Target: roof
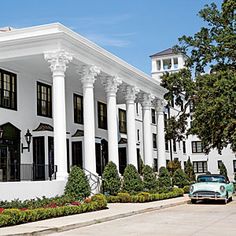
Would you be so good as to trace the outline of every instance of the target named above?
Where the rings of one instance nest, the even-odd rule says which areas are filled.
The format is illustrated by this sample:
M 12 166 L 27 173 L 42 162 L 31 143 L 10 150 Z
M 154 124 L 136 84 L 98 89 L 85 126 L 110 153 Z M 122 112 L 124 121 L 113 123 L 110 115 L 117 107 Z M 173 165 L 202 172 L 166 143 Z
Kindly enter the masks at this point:
M 177 54 L 175 53 L 174 52 L 172 48 L 169 48 L 160 52 L 158 52 L 150 56 L 151 57 L 158 56 L 162 56 L 172 54 Z

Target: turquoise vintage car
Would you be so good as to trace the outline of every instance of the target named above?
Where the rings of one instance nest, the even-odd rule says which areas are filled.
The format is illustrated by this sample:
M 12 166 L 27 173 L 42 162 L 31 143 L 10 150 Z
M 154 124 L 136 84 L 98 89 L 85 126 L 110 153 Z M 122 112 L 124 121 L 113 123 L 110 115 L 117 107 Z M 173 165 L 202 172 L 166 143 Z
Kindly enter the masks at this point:
M 197 182 L 194 184 L 190 186 L 190 190 L 189 195 L 190 198 L 192 203 L 196 203 L 197 200 L 204 200 L 208 199 L 217 200 L 222 200 L 226 203 L 230 200 L 232 200 L 232 196 L 234 191 L 234 187 L 233 183 L 230 183 L 228 179 L 225 176 L 217 174 L 208 174 L 206 175 L 199 175 L 197 178 Z

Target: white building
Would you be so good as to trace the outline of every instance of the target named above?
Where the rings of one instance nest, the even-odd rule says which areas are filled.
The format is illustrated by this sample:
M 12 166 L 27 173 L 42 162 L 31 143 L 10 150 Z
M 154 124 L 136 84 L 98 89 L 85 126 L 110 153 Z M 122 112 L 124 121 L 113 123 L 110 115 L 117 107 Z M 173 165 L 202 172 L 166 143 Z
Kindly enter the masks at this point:
M 18 198 L 23 199 L 43 196 L 52 196 L 63 193 L 70 166 L 79 165 L 88 171 L 99 176 L 108 160 L 115 162 L 118 167 L 121 175 L 126 165 L 130 163 L 138 167 L 138 157 L 142 158 L 145 164 L 152 166 L 158 162 L 158 166 L 166 166 L 165 153 L 163 102 L 163 96 L 166 92 L 159 82 L 88 40 L 60 24 L 52 24 L 20 29 L 7 28 L 0 31 L 0 200 Z
M 186 140 L 177 143 L 173 142 L 166 143 L 166 159 L 167 161 L 171 159 L 171 155 L 173 160 L 176 158 L 181 161 L 182 167 L 184 167 L 184 163 L 189 157 L 193 164 L 195 173 L 199 174 L 204 173 L 208 171 L 212 173 L 219 173 L 219 167 L 222 161 L 224 163 L 227 169 L 229 178 L 232 180 L 234 179 L 234 174 L 236 171 L 236 158 L 235 153 L 232 152 L 230 148 L 227 148 L 222 151 L 222 155 L 218 154 L 217 150 L 212 150 L 207 156 L 203 152 L 201 142 L 196 136 L 191 135 Z M 155 54 L 151 56 L 152 64 L 152 77 L 159 82 L 161 82 L 161 76 L 165 72 L 173 73 L 179 70 L 184 67 L 184 63 L 185 59 L 183 54 L 175 54 L 170 48 L 163 51 Z M 176 106 L 173 101 L 170 111 L 170 116 L 176 116 L 182 107 Z M 191 124 L 191 116 L 188 122 L 190 127 Z M 167 116 L 167 113 L 164 115 Z

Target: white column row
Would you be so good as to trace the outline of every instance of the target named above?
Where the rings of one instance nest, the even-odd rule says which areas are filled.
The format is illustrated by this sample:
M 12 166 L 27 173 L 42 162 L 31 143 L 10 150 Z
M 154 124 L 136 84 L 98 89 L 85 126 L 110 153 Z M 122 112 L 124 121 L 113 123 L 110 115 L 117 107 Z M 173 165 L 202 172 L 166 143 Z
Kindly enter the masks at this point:
M 66 144 L 66 120 L 65 97 L 65 76 L 66 66 L 72 59 L 71 55 L 63 51 L 58 51 L 60 52 L 45 53 L 45 58 L 50 64 L 50 68 L 52 72 L 53 82 L 53 111 L 55 163 L 58 167 L 57 175 L 57 179 L 66 179 L 68 175 L 67 171 Z M 153 167 L 151 120 L 151 109 L 153 98 L 152 94 L 140 93 L 136 87 L 129 85 L 125 85 L 125 95 L 127 118 L 127 128 L 128 150 L 127 155 L 128 164 L 132 164 L 137 167 L 136 143 L 135 112 L 135 100 L 138 94 L 143 110 L 143 131 L 144 153 L 144 163 Z M 94 110 L 94 83 L 100 72 L 99 68 L 95 66 L 84 66 L 82 72 L 78 72 L 81 74 L 81 80 L 83 87 L 84 141 L 84 167 L 92 173 L 96 173 L 95 133 Z M 109 160 L 114 162 L 117 166 L 119 165 L 118 148 L 117 106 L 116 101 L 116 95 L 119 86 L 122 82 L 120 78 L 115 76 L 101 77 L 101 81 L 105 88 L 107 103 L 108 140 L 108 152 Z M 165 151 L 164 128 L 164 123 L 163 112 L 160 108 L 162 104 L 158 103 L 157 107 L 158 121 L 158 127 L 157 131 L 158 135 L 158 167 L 165 166 Z

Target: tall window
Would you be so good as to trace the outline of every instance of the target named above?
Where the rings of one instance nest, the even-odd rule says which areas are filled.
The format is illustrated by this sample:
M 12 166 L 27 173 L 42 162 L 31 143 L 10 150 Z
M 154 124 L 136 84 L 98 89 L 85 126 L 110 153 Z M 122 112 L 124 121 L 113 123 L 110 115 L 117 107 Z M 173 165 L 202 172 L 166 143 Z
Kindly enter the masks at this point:
M 165 129 L 167 126 L 168 118 L 167 114 L 164 114 L 164 125 Z
M 161 69 L 161 62 L 162 61 L 158 60 L 156 62 L 156 67 L 157 71 L 160 71 Z
M 79 95 L 75 94 L 74 95 L 74 122 L 79 124 L 83 124 L 83 97 Z
M 141 130 L 137 129 L 137 137 L 138 143 L 140 140 L 140 131 Z
M 156 116 L 155 109 L 151 109 L 152 123 L 152 124 L 156 124 Z
M 218 160 L 217 164 L 218 162 L 218 169 L 220 169 L 220 167 L 221 167 L 223 163 L 222 160 Z
M 174 69 L 177 69 L 178 67 L 178 58 L 174 58 L 173 61 L 174 64 L 173 65 Z
M 98 102 L 98 128 L 105 129 L 107 129 L 107 107 L 105 103 Z
M 194 161 L 193 164 L 194 172 L 197 173 L 206 173 L 207 171 L 207 162 L 205 161 Z
M 173 151 L 176 152 L 176 142 L 177 141 L 173 140 Z
M 169 149 L 168 139 L 165 138 L 165 150 L 168 151 Z
M 153 133 L 152 136 L 153 134 L 153 148 L 156 149 L 157 147 L 157 135 Z
M 192 153 L 203 153 L 203 146 L 201 141 L 192 141 Z
M 16 80 L 17 75 L 0 69 L 0 107 L 5 108 L 16 110 L 17 109 L 17 105 Z
M 186 154 L 186 143 L 187 142 L 183 141 L 183 153 Z
M 236 172 L 236 160 L 233 160 L 233 170 L 235 174 Z
M 41 116 L 50 117 L 52 117 L 52 90 L 51 86 L 40 82 L 37 82 L 37 114 Z
M 127 133 L 126 117 L 126 111 L 121 109 L 119 109 L 119 131 L 122 133 Z

